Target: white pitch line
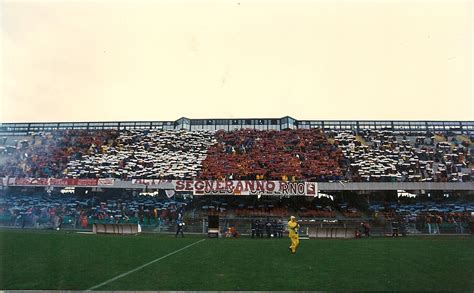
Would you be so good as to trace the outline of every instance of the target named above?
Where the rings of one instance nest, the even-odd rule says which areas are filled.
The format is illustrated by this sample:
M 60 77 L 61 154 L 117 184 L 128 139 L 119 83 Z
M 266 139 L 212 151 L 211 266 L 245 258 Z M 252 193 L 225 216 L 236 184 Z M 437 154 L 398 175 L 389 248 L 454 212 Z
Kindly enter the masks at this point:
M 202 239 L 198 241 L 170 253 L 166 255 L 149 262 L 134 269 L 119 275 L 104 282 L 94 286 L 86 290 L 87 291 L 91 291 L 96 289 L 116 280 L 126 276 L 130 274 L 148 266 L 165 258 L 175 254 L 192 246 L 201 242 L 205 241 L 207 239 Z

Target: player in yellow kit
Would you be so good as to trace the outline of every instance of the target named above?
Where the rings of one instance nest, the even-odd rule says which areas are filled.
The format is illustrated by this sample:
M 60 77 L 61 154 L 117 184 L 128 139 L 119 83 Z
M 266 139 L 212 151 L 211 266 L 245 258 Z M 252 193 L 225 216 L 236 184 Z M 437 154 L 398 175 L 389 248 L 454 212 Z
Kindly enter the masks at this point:
M 291 216 L 289 221 L 288 224 L 289 237 L 291 241 L 291 245 L 290 245 L 289 249 L 292 254 L 295 254 L 296 252 L 297 246 L 298 248 L 299 242 L 298 233 L 299 225 L 297 222 L 295 217 L 293 216 Z

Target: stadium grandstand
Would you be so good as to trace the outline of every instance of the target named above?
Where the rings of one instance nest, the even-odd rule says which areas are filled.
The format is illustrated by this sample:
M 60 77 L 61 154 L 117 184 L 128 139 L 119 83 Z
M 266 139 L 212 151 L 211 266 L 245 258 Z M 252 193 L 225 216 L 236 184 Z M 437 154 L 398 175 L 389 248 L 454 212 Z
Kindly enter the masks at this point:
M 0 123 L 0 176 L 1 180 L 0 223 L 7 226 L 44 228 L 61 227 L 89 230 L 93 223 L 140 223 L 146 231 L 173 232 L 177 218 L 187 221 L 186 232 L 205 233 L 208 216 L 218 215 L 224 230 L 232 226 L 242 234 L 252 234 L 255 222 L 266 223 L 275 236 L 280 222 L 296 214 L 307 229 L 329 227 L 359 229 L 362 223 L 370 223 L 373 233 L 389 234 L 400 229 L 405 234 L 473 233 L 472 216 L 474 212 L 473 149 L 474 121 L 339 121 L 297 120 L 288 116 L 280 119 L 195 119 L 181 118 L 175 121 L 20 123 Z

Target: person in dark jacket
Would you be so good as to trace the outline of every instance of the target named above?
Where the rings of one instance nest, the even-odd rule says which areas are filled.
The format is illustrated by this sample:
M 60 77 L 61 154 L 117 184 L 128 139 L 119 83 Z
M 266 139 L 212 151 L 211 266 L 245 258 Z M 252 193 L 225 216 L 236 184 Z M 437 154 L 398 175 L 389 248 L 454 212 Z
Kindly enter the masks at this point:
M 282 238 L 283 236 L 284 226 L 282 220 L 281 222 L 281 218 L 278 222 L 277 226 L 278 230 L 277 232 L 278 236 L 278 238 Z
M 252 219 L 251 224 L 251 237 L 254 238 L 256 233 L 256 223 L 254 219 Z
M 267 233 L 267 238 L 270 238 L 271 236 L 272 224 L 270 220 L 268 218 L 265 225 L 266 235 Z
M 183 230 L 185 224 L 184 223 L 182 220 L 178 220 L 177 223 L 177 228 L 175 236 L 175 238 L 177 237 L 180 232 L 181 234 L 181 236 L 184 237 Z
M 256 231 L 257 237 L 262 238 L 263 236 L 263 225 L 264 227 L 262 220 L 257 220 L 256 225 Z
M 370 227 L 369 223 L 365 222 L 362 223 L 362 225 L 365 238 L 366 237 L 370 237 Z

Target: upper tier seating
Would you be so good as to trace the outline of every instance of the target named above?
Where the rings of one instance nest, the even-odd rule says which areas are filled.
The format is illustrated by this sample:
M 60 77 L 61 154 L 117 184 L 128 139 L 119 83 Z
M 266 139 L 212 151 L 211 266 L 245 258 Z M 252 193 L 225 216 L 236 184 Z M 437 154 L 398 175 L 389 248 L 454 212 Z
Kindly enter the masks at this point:
M 344 180 L 359 182 L 466 182 L 472 180 L 473 152 L 472 143 L 469 138 L 414 132 L 397 132 L 385 130 L 363 130 L 358 133 L 351 131 L 322 131 L 318 129 L 302 129 L 278 131 L 262 131 L 250 129 L 211 132 L 207 131 L 172 131 L 152 129 L 131 130 L 102 130 L 98 131 L 70 130 L 37 133 L 17 140 L 11 138 L 0 140 L 0 177 L 61 178 L 115 178 L 124 180 L 157 178 L 164 179 L 275 180 L 292 181 L 302 180 L 323 182 Z

